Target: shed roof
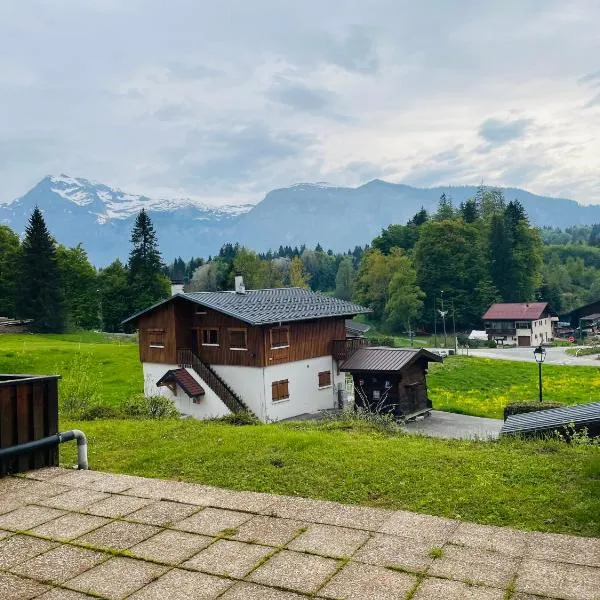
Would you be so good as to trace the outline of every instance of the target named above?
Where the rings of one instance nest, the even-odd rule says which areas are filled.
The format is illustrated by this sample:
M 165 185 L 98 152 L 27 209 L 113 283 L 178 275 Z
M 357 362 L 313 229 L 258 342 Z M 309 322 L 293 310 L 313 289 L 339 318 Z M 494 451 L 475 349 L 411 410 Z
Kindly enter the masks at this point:
M 155 385 L 160 386 L 166 383 L 174 382 L 178 384 L 187 395 L 193 398 L 205 394 L 205 390 L 203 388 L 186 369 L 182 368 L 167 371 Z
M 252 325 L 257 325 L 343 316 L 353 316 L 357 314 L 370 312 L 370 310 L 362 306 L 303 288 L 269 288 L 271 289 L 248 290 L 243 294 L 232 291 L 179 293 L 168 299 L 135 314 L 122 322 L 126 323 L 135 320 L 144 314 L 176 298 L 181 298 L 228 315 Z
M 380 347 L 364 347 L 359 349 L 347 360 L 340 367 L 340 371 L 369 371 L 390 372 L 399 371 L 421 357 L 430 362 L 442 362 L 442 357 L 424 349 L 411 349 Z
M 485 320 L 497 319 L 501 320 L 504 319 L 535 320 L 540 318 L 547 309 L 551 314 L 555 314 L 548 302 L 533 302 L 529 303 L 498 303 L 492 304 L 482 318 Z
M 364 323 L 360 323 L 351 319 L 345 319 L 345 326 L 348 333 L 352 335 L 363 336 L 368 330 L 369 332 L 371 326 Z

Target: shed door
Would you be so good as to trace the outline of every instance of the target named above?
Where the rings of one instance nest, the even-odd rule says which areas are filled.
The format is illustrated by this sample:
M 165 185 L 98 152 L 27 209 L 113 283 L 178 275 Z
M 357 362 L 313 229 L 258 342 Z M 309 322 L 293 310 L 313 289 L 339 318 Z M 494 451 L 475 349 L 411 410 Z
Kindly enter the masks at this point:
M 529 336 L 518 336 L 518 345 L 519 347 L 523 346 L 526 347 L 531 345 L 531 337 Z

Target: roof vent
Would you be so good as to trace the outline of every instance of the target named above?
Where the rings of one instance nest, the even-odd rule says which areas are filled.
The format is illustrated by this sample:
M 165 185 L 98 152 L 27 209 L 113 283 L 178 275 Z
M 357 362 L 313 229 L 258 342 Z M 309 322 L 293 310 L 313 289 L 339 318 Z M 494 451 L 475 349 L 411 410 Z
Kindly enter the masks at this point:
M 236 275 L 234 280 L 235 282 L 235 293 L 240 294 L 244 294 L 246 293 L 243 278 L 244 277 L 240 275 Z

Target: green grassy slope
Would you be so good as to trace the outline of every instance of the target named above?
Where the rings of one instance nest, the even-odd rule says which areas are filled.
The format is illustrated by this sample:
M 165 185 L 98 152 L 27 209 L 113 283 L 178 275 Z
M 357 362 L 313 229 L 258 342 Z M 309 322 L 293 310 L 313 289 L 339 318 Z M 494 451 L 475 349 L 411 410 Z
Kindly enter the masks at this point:
M 235 426 L 214 422 L 176 421 L 123 421 L 63 422 L 63 428 L 79 427 L 89 436 L 90 464 L 94 469 L 153 477 L 179 479 L 237 489 L 305 496 L 357 504 L 409 510 L 497 525 L 511 525 L 522 528 L 600 536 L 600 448 L 568 446 L 557 442 L 502 441 L 496 443 L 453 441 L 407 436 L 391 436 L 348 423 L 311 423 Z M 71 463 L 75 461 L 75 448 L 63 447 L 62 462 Z

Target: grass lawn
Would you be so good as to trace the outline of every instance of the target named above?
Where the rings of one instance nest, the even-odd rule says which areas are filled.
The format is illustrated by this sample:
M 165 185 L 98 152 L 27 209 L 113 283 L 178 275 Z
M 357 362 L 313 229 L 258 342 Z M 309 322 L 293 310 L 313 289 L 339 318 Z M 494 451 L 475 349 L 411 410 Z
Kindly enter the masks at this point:
M 434 363 L 430 365 L 428 380 L 429 395 L 435 409 L 478 416 L 502 418 L 504 405 L 512 401 L 536 400 L 538 396 L 538 366 L 534 363 L 488 359 L 476 357 L 453 356 L 445 358 L 443 364 Z M 551 365 L 543 365 L 543 391 L 544 399 L 572 404 L 591 402 L 600 400 L 600 369 L 595 367 Z
M 101 395 L 107 403 L 115 405 L 134 394 L 141 392 L 143 388 L 143 379 L 137 344 L 129 340 L 116 339 L 101 333 L 83 332 L 70 334 L 0 334 L 0 373 L 62 374 L 64 367 L 78 353 L 89 357 L 101 382 Z
M 552 441 L 526 442 L 522 441 L 482 442 L 450 441 L 421 437 L 389 435 L 348 423 L 308 423 L 235 426 L 222 423 L 189 420 L 145 421 L 62 422 L 62 429 L 77 427 L 85 431 L 89 439 L 90 464 L 93 469 L 151 477 L 177 479 L 231 488 L 326 499 L 347 503 L 408 510 L 490 524 L 515 526 L 520 528 L 600 536 L 600 448 L 569 446 Z M 61 448 L 61 463 L 75 463 L 75 449 L 72 443 Z

